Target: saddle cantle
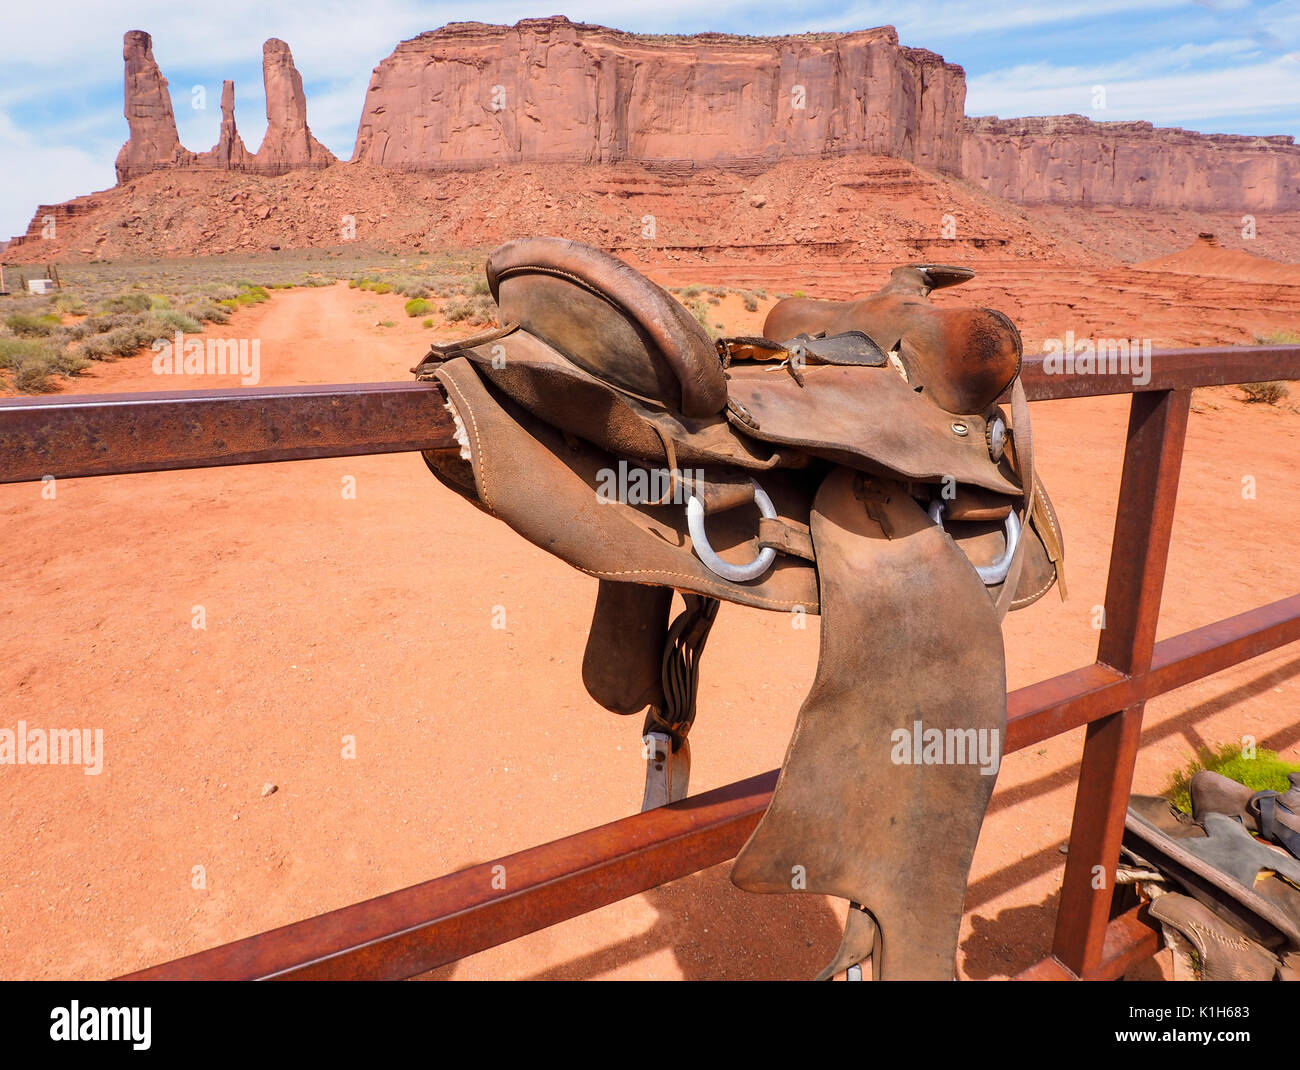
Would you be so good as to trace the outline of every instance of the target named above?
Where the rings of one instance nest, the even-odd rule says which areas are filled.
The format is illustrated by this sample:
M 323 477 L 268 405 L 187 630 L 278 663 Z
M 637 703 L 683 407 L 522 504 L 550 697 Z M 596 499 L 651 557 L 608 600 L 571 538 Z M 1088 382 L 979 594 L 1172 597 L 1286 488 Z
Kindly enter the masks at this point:
M 842 896 L 853 904 L 840 951 L 823 976 L 871 957 L 877 978 L 951 978 L 966 879 L 1001 754 L 1006 698 L 1000 617 L 1041 597 L 1059 578 L 1063 547 L 1054 513 L 1033 471 L 1027 406 L 1019 383 L 1020 339 L 1012 322 L 995 310 L 934 307 L 928 292 L 969 279 L 968 270 L 927 264 L 898 268 L 882 291 L 859 302 L 781 301 L 769 314 L 763 337 L 711 341 L 693 317 L 665 291 L 608 254 L 569 240 L 537 238 L 507 243 L 490 254 L 486 270 L 502 326 L 455 343 L 434 346 L 416 374 L 442 384 L 457 422 L 459 448 L 424 454 L 441 481 L 600 583 L 583 665 L 583 681 L 595 700 L 618 714 L 648 710 L 645 727 L 683 753 L 694 714 L 699 658 L 720 601 L 823 616 L 817 677 L 802 706 L 771 805 L 734 865 L 732 881 L 753 891 L 805 891 Z M 669 622 L 673 590 L 684 598 L 685 611 Z

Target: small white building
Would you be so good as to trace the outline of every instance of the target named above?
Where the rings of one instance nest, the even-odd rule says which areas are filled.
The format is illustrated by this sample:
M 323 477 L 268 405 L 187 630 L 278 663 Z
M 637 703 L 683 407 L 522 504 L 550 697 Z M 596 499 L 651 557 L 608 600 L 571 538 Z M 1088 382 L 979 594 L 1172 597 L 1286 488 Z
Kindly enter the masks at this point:
M 46 295 L 54 292 L 55 286 L 53 280 L 47 278 L 45 279 L 34 279 L 28 281 L 28 289 L 30 294 L 39 295 Z

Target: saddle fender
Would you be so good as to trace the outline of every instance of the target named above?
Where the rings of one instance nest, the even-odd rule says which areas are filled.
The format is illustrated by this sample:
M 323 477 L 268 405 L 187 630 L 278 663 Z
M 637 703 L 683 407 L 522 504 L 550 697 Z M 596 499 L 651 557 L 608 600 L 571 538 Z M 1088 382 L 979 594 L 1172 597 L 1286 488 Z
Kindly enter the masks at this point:
M 816 494 L 810 526 L 820 568 L 821 648 L 815 680 L 798 716 L 771 805 L 735 862 L 731 880 L 749 892 L 807 892 L 835 895 L 863 905 L 880 930 L 872 974 L 881 979 L 952 979 L 968 871 L 1000 762 L 1006 715 L 1004 654 L 997 612 L 963 553 L 896 482 L 872 480 L 893 538 L 867 513 L 852 470 L 836 469 Z M 872 952 L 874 930 L 851 909 L 845 951 L 830 968 L 842 969 Z

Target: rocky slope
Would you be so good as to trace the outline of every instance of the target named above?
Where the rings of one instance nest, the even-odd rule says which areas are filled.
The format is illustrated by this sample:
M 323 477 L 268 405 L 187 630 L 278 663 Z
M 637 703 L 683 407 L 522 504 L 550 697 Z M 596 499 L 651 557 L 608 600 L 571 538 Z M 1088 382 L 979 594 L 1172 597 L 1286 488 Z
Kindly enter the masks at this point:
M 512 237 L 538 233 L 564 234 L 634 259 L 699 261 L 713 256 L 741 256 L 779 262 L 817 257 L 860 259 L 1096 259 L 979 189 L 968 189 L 891 157 L 852 155 L 821 161 L 783 161 L 755 175 L 705 167 L 686 175 L 636 164 L 517 164 L 498 167 L 486 183 L 481 172 L 398 172 L 365 164 L 343 164 L 275 177 L 190 170 L 162 171 L 52 210 L 56 213 L 56 239 L 41 240 L 39 215 L 24 242 L 11 250 L 11 259 L 124 258 L 357 245 L 399 251 L 493 245 Z

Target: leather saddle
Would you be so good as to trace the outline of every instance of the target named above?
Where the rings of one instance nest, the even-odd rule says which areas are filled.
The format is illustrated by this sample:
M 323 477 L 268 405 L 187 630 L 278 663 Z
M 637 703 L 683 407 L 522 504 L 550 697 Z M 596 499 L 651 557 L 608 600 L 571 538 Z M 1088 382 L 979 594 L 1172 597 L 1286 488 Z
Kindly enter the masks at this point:
M 928 293 L 971 277 L 965 269 L 931 265 L 899 267 L 883 290 L 859 302 L 781 301 L 770 312 L 762 337 L 712 340 L 683 305 L 627 265 L 596 249 L 564 239 L 542 237 L 509 242 L 490 254 L 485 270 L 502 326 L 431 350 L 414 372 L 443 386 L 457 426 L 458 447 L 424 454 L 435 476 L 527 538 L 600 582 L 582 673 L 591 696 L 613 713 L 646 713 L 645 732 L 663 745 L 657 758 L 687 757 L 701 653 L 720 600 L 822 619 L 818 672 L 797 720 L 771 805 L 736 861 L 731 879 L 749 891 L 830 893 L 851 902 L 844 942 L 823 978 L 871 958 L 876 978 L 952 978 L 969 866 L 1000 761 L 1007 703 L 1000 616 L 1038 600 L 1059 579 L 1063 545 L 1050 501 L 1033 475 L 1028 413 L 1019 379 L 1021 340 L 1012 322 L 995 310 L 935 307 Z M 686 608 L 670 621 L 674 590 Z

